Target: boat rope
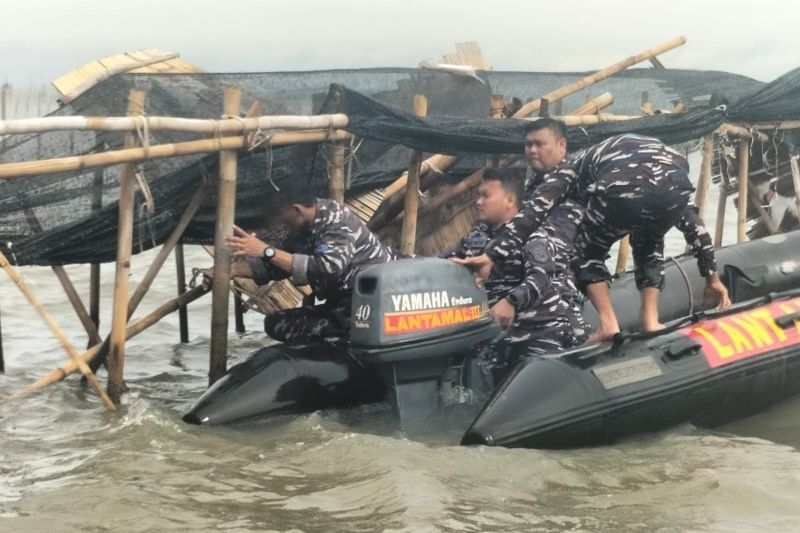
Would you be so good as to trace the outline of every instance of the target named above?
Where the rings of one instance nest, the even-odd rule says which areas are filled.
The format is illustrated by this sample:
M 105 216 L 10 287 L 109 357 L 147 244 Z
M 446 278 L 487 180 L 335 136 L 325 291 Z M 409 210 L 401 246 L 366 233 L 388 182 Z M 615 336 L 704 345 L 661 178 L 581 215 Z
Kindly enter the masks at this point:
M 684 268 L 680 264 L 674 257 L 670 257 L 670 261 L 672 261 L 678 270 L 681 274 L 686 286 L 688 292 L 689 298 L 689 316 L 694 316 L 694 298 L 692 285 L 688 275 Z

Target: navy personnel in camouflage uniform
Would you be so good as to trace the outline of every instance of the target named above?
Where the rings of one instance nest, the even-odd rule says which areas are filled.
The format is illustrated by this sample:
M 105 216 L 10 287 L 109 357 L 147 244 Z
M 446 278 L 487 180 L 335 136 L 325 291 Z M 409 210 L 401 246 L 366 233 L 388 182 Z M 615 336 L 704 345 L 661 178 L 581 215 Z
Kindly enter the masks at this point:
M 574 267 L 578 283 L 598 310 L 601 325 L 589 340 L 606 340 L 620 330 L 611 304 L 608 286 L 610 275 L 605 266 L 610 246 L 624 235 L 631 234 L 637 285 L 642 295 L 642 326 L 644 331 L 655 331 L 662 328 L 658 318 L 657 300 L 663 285 L 663 257 L 664 235 L 673 226 L 681 230 L 697 258 L 700 271 L 707 281 L 706 296 L 717 298 L 719 311 L 730 305 L 727 290 L 718 278 L 710 237 L 689 198 L 694 189 L 688 178 L 688 164 L 682 156 L 656 139 L 629 134 L 616 136 L 567 158 L 566 133 L 563 123 L 552 119 L 539 119 L 527 127 L 525 155 L 538 183 L 518 216 L 506 225 L 486 255 L 468 260 L 470 265 L 484 275 L 494 262 L 502 261 L 510 249 L 522 246 L 530 234 L 543 223 L 550 211 L 569 196 L 586 206 L 585 217 L 576 238 Z
M 314 198 L 310 195 L 304 198 L 293 198 L 294 202 L 280 210 L 278 217 L 291 231 L 284 244 L 274 247 L 235 226 L 235 235 L 227 240 L 235 256 L 244 256 L 245 262 L 234 263 L 234 276 L 251 277 L 259 284 L 289 278 L 295 285 L 310 285 L 316 298 L 326 301 L 322 304 L 280 311 L 267 316 L 265 320 L 265 331 L 270 337 L 283 342 L 322 340 L 335 341 L 346 335 L 349 328 L 350 300 L 354 278 L 361 266 L 391 261 L 393 257 L 391 250 L 383 245 L 349 209 L 332 200 Z
M 508 294 L 504 301 L 513 309 L 514 317 L 508 340 L 512 345 L 517 345 L 516 356 L 537 356 L 565 350 L 581 345 L 588 339 L 589 327 L 582 317 L 582 302 L 575 286 L 570 264 L 574 240 L 585 209 L 574 200 L 567 200 L 552 210 L 546 222 L 532 233 L 525 246 L 525 280 Z
M 478 224 L 461 240 L 455 248 L 440 256 L 446 258 L 458 258 L 462 259 L 481 255 L 494 237 L 497 230 L 514 217 L 518 212 L 522 201 L 524 176 L 521 169 L 509 168 L 499 170 L 488 168 L 484 170 L 478 190 L 478 197 L 476 201 Z M 522 281 L 524 275 L 522 250 L 514 250 L 507 260 L 501 265 L 497 266 L 484 284 L 489 305 L 494 305 Z

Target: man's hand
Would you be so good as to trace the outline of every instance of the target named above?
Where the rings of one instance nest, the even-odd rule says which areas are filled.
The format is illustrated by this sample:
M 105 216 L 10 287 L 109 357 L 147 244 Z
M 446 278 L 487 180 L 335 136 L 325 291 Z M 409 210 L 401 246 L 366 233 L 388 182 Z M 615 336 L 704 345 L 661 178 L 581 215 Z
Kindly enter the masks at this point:
M 482 254 L 482 255 L 470 258 L 463 259 L 459 258 L 452 258 L 451 260 L 456 263 L 467 267 L 475 273 L 476 277 L 476 283 L 481 284 L 485 283 L 491 276 L 492 271 L 494 267 L 494 263 L 490 257 L 486 254 Z
M 718 304 L 714 311 L 722 311 L 730 307 L 731 303 L 727 289 L 720 279 L 717 273 L 712 273 L 706 280 L 706 286 L 704 292 L 704 302 L 711 299 L 716 300 Z
M 489 310 L 493 319 L 504 329 L 509 329 L 513 323 L 515 315 L 515 307 L 505 298 L 503 298 Z
M 261 257 L 264 251 L 267 247 L 267 244 L 256 237 L 254 233 L 248 233 L 239 227 L 235 225 L 233 227 L 234 235 L 226 239 L 226 242 L 231 249 L 234 256 L 240 256 Z

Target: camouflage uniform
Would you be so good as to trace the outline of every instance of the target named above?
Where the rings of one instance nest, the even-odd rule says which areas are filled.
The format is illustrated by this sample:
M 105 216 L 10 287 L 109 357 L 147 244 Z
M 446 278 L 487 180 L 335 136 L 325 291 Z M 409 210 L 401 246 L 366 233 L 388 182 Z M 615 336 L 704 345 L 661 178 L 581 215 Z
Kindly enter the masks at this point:
M 334 340 L 346 335 L 349 328 L 350 298 L 353 282 L 360 266 L 391 261 L 393 257 L 391 250 L 382 244 L 349 209 L 331 200 L 317 199 L 315 219 L 309 229 L 291 234 L 279 248 L 293 254 L 291 272 L 286 272 L 262 258 L 246 258 L 254 274 L 254 281 L 259 284 L 291 277 L 292 282 L 297 285 L 310 285 L 317 299 L 325 300 L 324 304 L 280 311 L 267 316 L 265 320 L 265 331 L 270 337 L 283 342 L 303 341 L 323 339 Z
M 522 281 L 524 276 L 523 257 L 521 250 L 514 250 L 503 264 L 496 265 L 490 278 L 484 284 L 489 305 L 493 305 L 505 296 Z M 479 223 L 463 238 L 459 242 L 455 248 L 441 255 L 440 257 L 449 258 L 458 257 L 463 259 L 482 255 L 487 247 L 494 237 L 496 232 L 485 223 Z
M 509 249 L 522 246 L 529 235 L 543 223 L 551 209 L 569 197 L 586 206 L 586 212 L 575 242 L 575 259 L 573 263 L 579 287 L 583 289 L 588 284 L 612 279 L 605 265 L 610 246 L 623 235 L 630 234 L 635 266 L 637 287 L 663 287 L 663 250 L 665 233 L 674 225 L 682 232 L 697 258 L 701 274 L 706 277 L 716 269 L 711 239 L 689 198 L 694 189 L 688 178 L 688 163 L 680 154 L 656 139 L 632 134 L 614 136 L 563 161 L 550 172 L 537 177 L 535 187 L 520 213 L 505 226 L 487 252 L 495 262 L 503 260 Z
M 508 338 L 509 343 L 516 345 L 515 357 L 548 354 L 582 345 L 588 337 L 589 329 L 582 316 L 582 302 L 574 283 L 570 265 L 572 246 L 584 209 L 577 202 L 567 200 L 552 210 L 546 222 L 532 233 L 525 246 L 525 277 L 524 282 L 510 292 L 507 298 L 516 310 L 515 320 Z

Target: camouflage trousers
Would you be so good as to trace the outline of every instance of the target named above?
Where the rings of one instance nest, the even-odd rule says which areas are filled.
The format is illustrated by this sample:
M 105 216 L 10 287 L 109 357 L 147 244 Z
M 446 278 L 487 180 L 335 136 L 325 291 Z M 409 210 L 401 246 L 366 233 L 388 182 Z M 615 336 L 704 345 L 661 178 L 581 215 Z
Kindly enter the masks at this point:
M 588 284 L 612 280 L 606 264 L 611 246 L 626 235 L 630 235 L 630 242 L 634 261 L 635 279 L 638 288 L 653 287 L 661 289 L 664 283 L 664 237 L 668 230 L 678 223 L 688 203 L 692 190 L 681 186 L 675 186 L 666 180 L 658 184 L 632 191 L 624 191 L 624 185 L 614 189 L 614 194 L 595 195 L 589 200 L 584 218 L 576 236 L 573 263 L 577 285 L 583 291 Z
M 275 340 L 286 343 L 291 343 L 317 341 L 336 342 L 347 336 L 349 330 L 345 312 L 349 314 L 349 299 L 346 304 L 342 301 L 334 307 L 325 304 L 314 306 L 307 306 L 279 311 L 266 316 L 264 320 L 264 328 L 267 335 Z

